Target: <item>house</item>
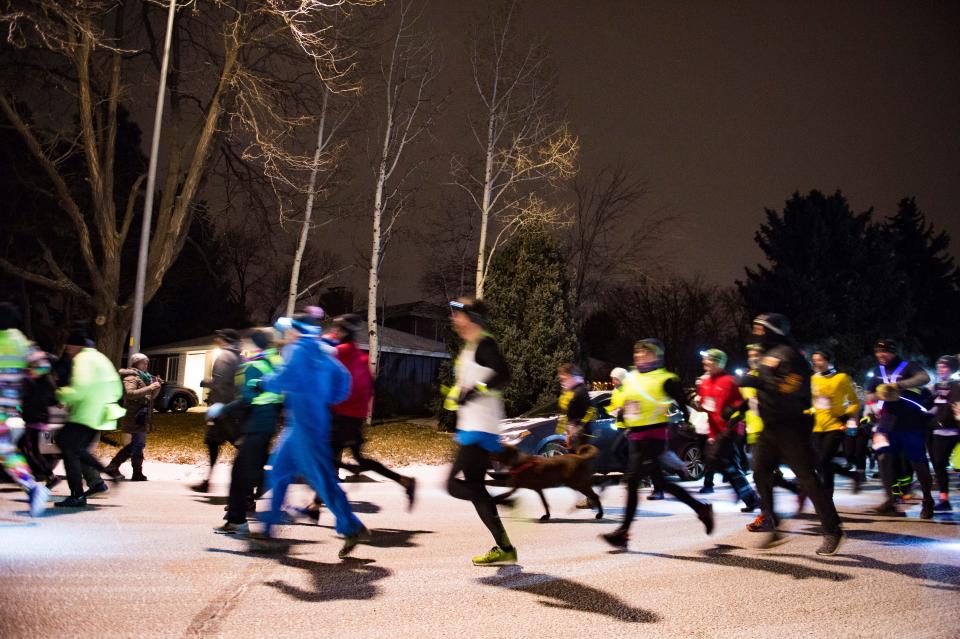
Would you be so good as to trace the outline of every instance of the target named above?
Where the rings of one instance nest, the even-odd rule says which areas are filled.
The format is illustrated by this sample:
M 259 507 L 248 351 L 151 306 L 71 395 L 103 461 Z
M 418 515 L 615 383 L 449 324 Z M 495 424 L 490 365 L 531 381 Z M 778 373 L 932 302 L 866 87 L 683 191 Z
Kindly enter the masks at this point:
M 441 364 L 451 357 L 441 342 L 384 326 L 380 330 L 380 363 L 376 386 L 375 415 L 380 416 L 425 414 L 438 395 L 437 380 Z M 205 394 L 199 383 L 210 376 L 213 364 L 219 354 L 213 335 L 148 348 L 143 352 L 151 358 L 150 371 L 166 380 L 178 383 L 195 391 L 202 402 Z M 361 350 L 368 351 L 368 344 L 365 336 L 357 343 Z M 243 350 L 252 350 L 253 345 L 245 341 Z

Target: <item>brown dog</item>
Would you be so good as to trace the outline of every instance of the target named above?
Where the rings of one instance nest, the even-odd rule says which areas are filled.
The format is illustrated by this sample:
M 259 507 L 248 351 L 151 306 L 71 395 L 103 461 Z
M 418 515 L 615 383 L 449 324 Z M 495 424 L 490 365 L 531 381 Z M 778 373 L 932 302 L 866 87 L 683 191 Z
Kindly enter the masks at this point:
M 546 521 L 550 519 L 550 510 L 543 493 L 543 489 L 565 486 L 572 488 L 585 495 L 590 505 L 598 510 L 597 519 L 603 518 L 603 510 L 599 496 L 592 489 L 592 470 L 589 461 L 596 457 L 598 451 L 596 447 L 591 445 L 580 445 L 575 454 L 571 454 L 548 457 L 526 455 L 513 446 L 504 445 L 504 450 L 493 456 L 511 469 L 512 487 L 510 491 L 496 497 L 496 502 L 505 501 L 518 489 L 523 488 L 536 491 L 540 497 L 546 512 L 539 520 Z

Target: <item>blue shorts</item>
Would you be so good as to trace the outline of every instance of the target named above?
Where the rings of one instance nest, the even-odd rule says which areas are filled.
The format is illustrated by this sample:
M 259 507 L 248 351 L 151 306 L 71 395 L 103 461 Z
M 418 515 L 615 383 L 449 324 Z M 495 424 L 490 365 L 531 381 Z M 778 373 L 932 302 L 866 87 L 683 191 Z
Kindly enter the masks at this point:
M 906 430 L 902 431 L 894 430 L 885 434 L 890 442 L 889 452 L 902 454 L 908 458 L 911 462 L 923 462 L 927 460 L 926 453 L 926 436 L 924 431 Z

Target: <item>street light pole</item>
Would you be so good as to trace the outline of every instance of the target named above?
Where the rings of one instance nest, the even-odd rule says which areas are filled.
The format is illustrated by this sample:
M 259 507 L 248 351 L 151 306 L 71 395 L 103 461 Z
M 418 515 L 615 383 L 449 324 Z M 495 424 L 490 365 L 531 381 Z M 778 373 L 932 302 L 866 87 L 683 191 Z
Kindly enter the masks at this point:
M 134 306 L 129 347 L 129 355 L 136 353 L 140 348 L 145 283 L 154 198 L 159 145 L 167 74 L 176 6 L 176 0 L 169 0 L 165 40 L 160 73 L 160 80 L 156 106 L 146 189 L 144 214 L 139 246 L 138 263 L 134 297 Z

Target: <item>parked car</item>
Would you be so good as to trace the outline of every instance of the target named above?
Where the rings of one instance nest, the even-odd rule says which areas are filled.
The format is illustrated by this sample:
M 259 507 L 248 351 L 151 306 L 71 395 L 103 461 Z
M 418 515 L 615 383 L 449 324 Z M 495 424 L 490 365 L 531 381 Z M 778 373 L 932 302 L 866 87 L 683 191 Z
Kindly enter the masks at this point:
M 565 436 L 556 432 L 560 411 L 556 401 L 532 410 L 519 417 L 506 419 L 501 422 L 501 439 L 504 443 L 518 447 L 522 452 L 533 455 L 551 456 L 569 453 L 565 445 Z M 615 416 L 607 411 L 612 395 L 611 391 L 591 391 L 589 397 L 597 415 L 588 427 L 592 436 L 591 443 L 599 449 L 595 464 L 595 472 L 602 475 L 625 472 L 627 464 L 628 443 L 621 430 L 616 427 Z M 698 433 L 705 428 L 706 415 L 691 409 L 691 424 L 682 422 L 678 411 L 670 426 L 669 448 L 683 461 L 691 478 L 697 480 L 703 477 L 704 469 L 703 453 Z M 495 463 L 491 475 L 498 479 L 507 476 L 510 470 Z
M 160 393 L 154 402 L 154 408 L 159 412 L 185 412 L 190 408 L 199 405 L 199 399 L 196 393 L 191 389 L 172 382 L 163 382 Z

